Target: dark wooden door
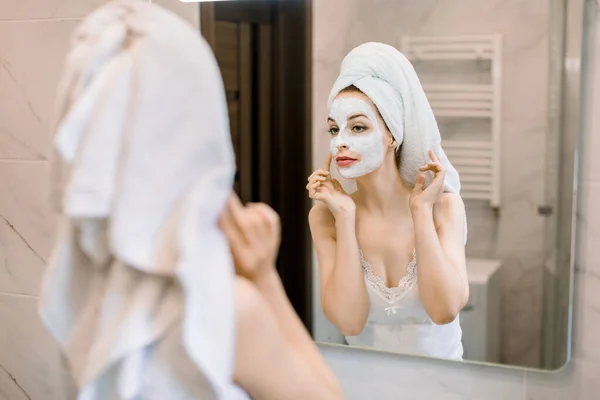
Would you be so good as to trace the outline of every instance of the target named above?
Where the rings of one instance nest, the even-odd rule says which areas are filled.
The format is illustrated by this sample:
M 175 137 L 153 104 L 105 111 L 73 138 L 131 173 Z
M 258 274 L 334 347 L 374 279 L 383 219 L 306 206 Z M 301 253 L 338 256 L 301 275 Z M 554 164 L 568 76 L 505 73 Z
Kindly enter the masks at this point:
M 240 12 L 234 3 L 210 3 L 212 20 L 207 21 L 208 17 L 204 17 L 204 23 L 210 26 L 212 45 L 215 55 L 220 67 L 226 90 L 231 132 L 237 163 L 237 173 L 235 183 L 235 189 L 243 201 L 271 201 L 270 182 L 271 163 L 272 91 L 272 25 L 268 16 L 256 15 L 250 11 L 263 8 L 268 4 L 260 2 L 253 7 L 246 7 Z
M 249 23 L 243 22 L 215 21 L 215 40 L 214 51 L 221 70 L 226 90 L 231 132 L 237 163 L 237 171 L 235 183 L 235 189 L 243 201 L 256 201 L 255 190 L 259 183 L 254 178 L 253 170 L 258 168 L 257 162 L 260 162 L 260 155 L 254 152 L 255 137 L 259 132 L 253 129 L 255 116 L 253 111 L 256 106 L 254 92 L 261 90 L 260 86 L 253 85 L 254 66 L 253 42 L 252 27 Z M 267 164 L 259 167 L 268 168 Z
M 232 138 L 236 155 L 238 172 L 236 176 L 235 189 L 243 201 L 260 201 L 271 205 L 280 214 L 282 225 L 282 240 L 278 263 L 278 269 L 290 300 L 308 328 L 311 329 L 311 243 L 307 220 L 310 203 L 305 192 L 305 181 L 311 170 L 310 55 L 310 0 L 246 0 L 236 1 L 201 3 L 201 32 L 213 48 L 222 73 L 227 95 Z

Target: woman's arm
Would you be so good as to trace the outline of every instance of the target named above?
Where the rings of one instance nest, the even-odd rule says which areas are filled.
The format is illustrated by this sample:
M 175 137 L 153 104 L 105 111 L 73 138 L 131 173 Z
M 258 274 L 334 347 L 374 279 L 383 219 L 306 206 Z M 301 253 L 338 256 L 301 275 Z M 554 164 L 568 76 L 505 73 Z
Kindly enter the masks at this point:
M 304 358 L 308 367 L 313 371 L 315 378 L 320 380 L 329 387 L 331 394 L 339 393 L 339 386 L 337 380 L 330 369 L 326 364 L 311 337 L 306 330 L 304 325 L 296 313 L 287 296 L 279 276 L 274 267 L 271 273 L 254 282 L 255 285 L 261 293 L 271 308 L 289 344 L 294 347 L 295 351 Z
M 469 290 L 466 267 L 464 239 L 465 235 L 465 216 L 464 205 L 459 195 L 448 193 L 444 193 L 434 208 L 427 206 L 414 207 L 412 214 L 415 230 L 415 244 L 418 261 L 418 286 L 421 301 L 427 313 L 435 324 L 446 324 L 452 322 L 467 302 L 469 294 Z M 439 219 L 439 226 L 437 230 L 434 218 L 434 213 Z
M 341 393 L 336 380 L 324 361 L 289 302 L 275 268 L 280 239 L 280 224 L 278 215 L 266 204 L 250 204 L 243 207 L 236 195 L 232 195 L 219 220 L 219 225 L 228 239 L 237 275 L 236 284 L 237 345 L 235 375 L 236 382 L 257 400 L 268 400 L 341 399 Z
M 261 282 L 252 283 L 246 279 L 238 277 L 236 284 L 237 314 L 237 345 L 235 375 L 235 382 L 257 400 L 299 400 L 312 399 L 335 400 L 342 399 L 342 394 L 336 379 L 324 361 L 289 302 L 278 275 L 274 272 L 263 277 Z
M 332 324 L 343 334 L 347 336 L 354 336 L 360 334 L 366 323 L 369 311 L 369 300 L 360 259 L 359 249 L 356 237 L 354 212 L 339 213 L 335 218 L 324 203 L 318 203 L 310 210 L 309 221 L 312 236 L 319 262 L 321 297 L 322 307 L 325 315 Z
M 418 284 L 420 299 L 428 315 L 435 324 L 446 324 L 452 322 L 468 300 L 469 290 L 466 267 L 464 239 L 465 235 L 465 207 L 459 195 L 444 192 L 445 169 L 433 150 L 428 150 L 432 161 L 419 168 L 419 172 L 410 199 L 410 204 L 415 232 L 415 245 L 418 264 Z M 434 180 L 425 188 L 425 171 L 434 172 Z

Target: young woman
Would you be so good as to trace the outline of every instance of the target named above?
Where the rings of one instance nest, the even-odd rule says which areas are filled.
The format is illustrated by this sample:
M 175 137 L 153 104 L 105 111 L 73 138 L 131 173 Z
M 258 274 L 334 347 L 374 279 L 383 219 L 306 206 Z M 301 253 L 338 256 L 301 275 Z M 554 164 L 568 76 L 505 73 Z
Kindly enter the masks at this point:
M 468 285 L 465 262 L 465 242 L 466 230 L 464 205 L 458 193 L 458 175 L 443 153 L 435 120 L 413 68 L 400 52 L 390 46 L 377 43 L 367 43 L 353 50 L 344 60 L 341 73 L 331 94 L 328 121 L 331 146 L 325 164 L 308 178 L 307 190 L 310 198 L 319 201 L 310 212 L 309 222 L 319 262 L 322 305 L 325 315 L 346 338 L 348 344 L 382 350 L 462 360 L 461 330 L 458 315 L 468 298 Z M 330 167 L 332 159 L 341 177 L 356 180 L 357 190 L 349 196 L 331 176 Z
M 339 385 L 289 302 L 274 266 L 280 240 L 279 218 L 267 205 L 242 205 L 232 192 L 235 168 L 223 82 L 212 50 L 193 27 L 158 6 L 135 0 L 122 0 L 108 3 L 87 17 L 74 32 L 58 95 L 58 126 L 55 139 L 58 205 L 60 212 L 54 255 L 46 270 L 39 303 L 42 321 L 59 346 L 76 386 L 73 395 L 90 400 L 143 399 L 153 400 L 238 399 L 275 400 L 341 400 Z

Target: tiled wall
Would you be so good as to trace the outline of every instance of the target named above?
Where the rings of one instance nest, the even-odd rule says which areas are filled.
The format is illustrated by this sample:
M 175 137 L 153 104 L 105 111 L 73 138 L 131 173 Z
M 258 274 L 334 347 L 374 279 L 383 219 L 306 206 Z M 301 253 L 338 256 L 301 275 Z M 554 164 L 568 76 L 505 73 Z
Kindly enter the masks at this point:
M 600 119 L 597 112 L 600 106 L 600 14 L 596 0 L 588 0 L 588 19 L 593 23 L 589 32 L 590 49 L 587 53 L 588 60 L 582 67 L 585 81 L 583 133 L 580 145 L 579 191 L 576 235 L 577 241 L 576 252 L 574 336 L 573 359 L 569 365 L 557 373 L 528 372 L 500 367 L 486 367 L 463 363 L 452 363 L 334 347 L 323 347 L 322 351 L 341 381 L 348 400 L 374 399 L 451 400 L 479 399 L 484 400 L 600 400 L 600 343 L 598 339 L 600 330 L 600 233 L 600 210 L 597 205 L 600 200 L 600 161 L 597 156 L 600 151 Z
M 48 204 L 48 182 L 51 135 L 49 128 L 52 116 L 55 88 L 67 49 L 69 34 L 87 13 L 106 1 L 100 0 L 0 0 L 0 400 L 61 400 L 65 398 L 60 388 L 61 373 L 58 368 L 56 347 L 39 322 L 36 307 L 40 279 L 51 250 L 52 219 Z M 191 21 L 197 27 L 199 23 L 198 3 L 181 3 L 177 0 L 154 0 Z
M 500 273 L 501 295 L 501 361 L 526 366 L 538 366 L 540 358 L 540 343 L 543 270 L 546 261 L 545 238 L 545 218 L 537 214 L 536 206 L 544 204 L 546 161 L 545 153 L 548 121 L 549 0 L 458 0 L 448 1 L 426 0 L 329 0 L 313 2 L 313 152 L 315 168 L 320 166 L 328 148 L 328 136 L 326 132 L 326 101 L 344 55 L 355 46 L 368 41 L 380 41 L 400 48 L 402 36 L 440 36 L 501 34 L 503 43 L 502 81 L 501 188 L 502 206 L 497 214 L 485 201 L 466 201 L 469 230 L 467 250 L 468 257 L 500 259 L 504 263 Z M 415 64 L 422 80 L 429 81 L 442 75 L 448 82 L 449 66 L 445 64 L 433 69 Z M 459 130 L 470 132 L 484 132 L 491 129 L 479 121 L 477 126 L 463 120 Z M 489 63 L 467 63 L 477 76 L 489 77 Z M 440 124 L 441 132 L 447 139 L 456 126 Z M 450 78 L 473 82 L 465 73 Z M 460 64 L 461 69 L 466 70 L 467 64 Z

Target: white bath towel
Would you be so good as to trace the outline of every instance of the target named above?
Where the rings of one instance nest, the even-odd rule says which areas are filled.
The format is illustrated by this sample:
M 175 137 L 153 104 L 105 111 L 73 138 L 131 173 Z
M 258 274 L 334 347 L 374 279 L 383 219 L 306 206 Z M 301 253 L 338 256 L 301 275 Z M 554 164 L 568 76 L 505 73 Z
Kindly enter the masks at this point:
M 111 2 L 90 15 L 75 31 L 58 94 L 58 118 L 55 145 L 56 187 L 62 212 L 54 256 L 45 274 L 39 308 L 43 321 L 61 347 L 79 389 L 80 400 L 131 399 L 181 400 L 206 398 L 231 399 L 241 394 L 232 384 L 234 361 L 234 270 L 226 239 L 217 226 L 217 219 L 231 190 L 235 168 L 222 80 L 212 52 L 198 32 L 174 14 L 139 0 Z
M 460 182 L 458 173 L 449 161 L 441 145 L 440 133 L 432 110 L 416 73 L 411 63 L 402 53 L 392 46 L 381 43 L 369 42 L 354 48 L 343 60 L 340 73 L 334 85 L 329 98 L 329 107 L 341 90 L 353 85 L 360 90 L 373 101 L 398 144 L 400 145 L 400 172 L 403 179 L 408 185 L 413 187 L 420 167 L 430 161 L 428 151 L 432 148 L 446 169 L 445 186 L 446 191 L 460 194 Z M 430 182 L 433 176 L 429 175 L 426 182 Z

